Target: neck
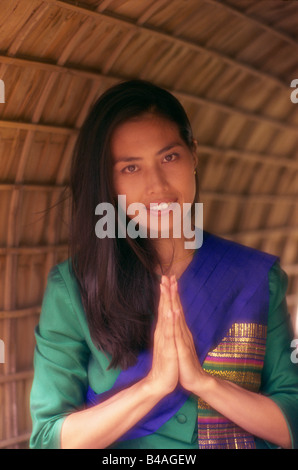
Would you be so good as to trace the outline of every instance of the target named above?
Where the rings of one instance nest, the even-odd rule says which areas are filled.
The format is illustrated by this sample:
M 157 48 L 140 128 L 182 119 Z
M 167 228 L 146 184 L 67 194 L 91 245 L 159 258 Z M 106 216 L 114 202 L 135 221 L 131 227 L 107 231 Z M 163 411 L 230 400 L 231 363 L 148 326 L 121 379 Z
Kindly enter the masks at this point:
M 178 279 L 193 259 L 194 249 L 186 249 L 184 244 L 186 240 L 183 238 L 178 239 L 172 238 L 170 239 L 158 239 L 154 240 L 155 247 L 158 253 L 161 266 L 157 266 L 157 270 L 156 271 L 158 275 L 164 274 L 168 276 L 175 275 L 177 279 Z

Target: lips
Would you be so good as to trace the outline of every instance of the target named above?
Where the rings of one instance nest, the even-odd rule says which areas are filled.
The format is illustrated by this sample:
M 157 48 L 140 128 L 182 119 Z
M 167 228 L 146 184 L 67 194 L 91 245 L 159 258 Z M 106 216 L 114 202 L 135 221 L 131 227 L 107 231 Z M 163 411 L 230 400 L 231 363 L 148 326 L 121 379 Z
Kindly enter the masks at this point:
M 166 203 L 165 202 L 155 205 L 152 204 L 150 208 L 151 211 L 163 211 L 169 208 L 171 204 L 172 203 Z
M 146 205 L 147 212 L 153 215 L 154 216 L 161 216 L 169 214 L 172 207 L 175 202 L 177 202 L 177 199 L 173 199 L 169 200 L 163 200 L 151 202 L 149 205 Z
M 161 211 L 165 210 L 169 208 L 171 204 L 177 201 L 177 199 L 160 199 L 162 200 L 157 200 L 150 203 L 146 205 L 147 210 L 157 211 Z

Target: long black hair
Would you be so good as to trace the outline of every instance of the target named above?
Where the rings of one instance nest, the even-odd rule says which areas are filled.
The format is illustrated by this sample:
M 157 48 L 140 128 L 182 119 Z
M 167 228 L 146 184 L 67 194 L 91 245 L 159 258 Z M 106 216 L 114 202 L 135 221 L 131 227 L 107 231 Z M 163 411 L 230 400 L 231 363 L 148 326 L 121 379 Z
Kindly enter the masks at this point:
M 110 367 L 120 367 L 124 369 L 134 364 L 140 351 L 150 345 L 152 320 L 156 314 L 158 298 L 158 279 L 155 273 L 156 266 L 160 263 L 157 254 L 149 238 L 107 238 L 99 239 L 95 233 L 95 225 L 99 218 L 95 214 L 95 208 L 100 203 L 112 203 L 117 215 L 117 206 L 112 181 L 112 161 L 110 151 L 110 141 L 116 127 L 128 120 L 149 112 L 155 113 L 175 123 L 178 127 L 181 137 L 189 148 L 193 150 L 193 136 L 188 118 L 181 104 L 171 93 L 150 83 L 139 80 L 133 80 L 115 85 L 100 96 L 92 108 L 79 133 L 71 165 L 70 184 L 71 196 L 70 247 L 71 263 L 80 287 L 82 301 L 86 314 L 91 336 L 96 346 L 110 356 Z

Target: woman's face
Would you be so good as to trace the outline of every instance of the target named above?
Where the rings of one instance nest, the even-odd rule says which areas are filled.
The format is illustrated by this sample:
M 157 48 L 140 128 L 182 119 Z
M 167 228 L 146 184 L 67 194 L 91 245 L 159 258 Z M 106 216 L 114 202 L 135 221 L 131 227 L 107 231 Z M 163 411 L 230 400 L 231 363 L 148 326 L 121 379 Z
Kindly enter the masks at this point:
M 135 202 L 141 203 L 146 206 L 145 216 L 147 227 L 156 222 L 160 223 L 161 218 L 167 216 L 170 221 L 170 227 L 173 223 L 172 212 L 168 208 L 171 203 L 175 202 L 179 204 L 182 210 L 184 203 L 193 203 L 196 190 L 196 183 L 194 173 L 197 162 L 195 151 L 191 151 L 179 134 L 179 130 L 176 124 L 158 115 L 148 113 L 137 119 L 128 121 L 116 128 L 111 138 L 111 152 L 113 163 L 113 185 L 116 195 L 126 195 L 126 207 Z M 150 209 L 150 203 L 156 208 Z

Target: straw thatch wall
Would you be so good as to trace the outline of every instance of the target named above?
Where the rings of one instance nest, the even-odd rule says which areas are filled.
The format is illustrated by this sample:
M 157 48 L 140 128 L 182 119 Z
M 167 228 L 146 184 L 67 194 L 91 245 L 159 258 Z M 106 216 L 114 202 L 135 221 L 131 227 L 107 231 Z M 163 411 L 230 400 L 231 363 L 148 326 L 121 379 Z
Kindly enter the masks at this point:
M 298 78 L 298 1 L 223 0 L 79 0 L 75 1 L 47 0 L 0 0 L 0 176 L 1 208 L 0 239 L 0 351 L 5 353 L 4 363 L 0 363 L 0 447 L 26 447 L 31 426 L 28 403 L 32 377 L 32 361 L 34 345 L 34 328 L 38 320 L 45 283 L 50 267 L 67 257 L 67 201 L 56 205 L 67 182 L 71 156 L 77 132 L 94 100 L 110 85 L 123 78 L 145 78 L 169 89 L 181 100 L 190 116 L 199 145 L 202 202 L 204 202 L 204 227 L 213 232 L 280 256 L 282 265 L 289 275 L 288 305 L 294 322 L 298 299 L 298 104 L 291 101 L 291 81 Z

